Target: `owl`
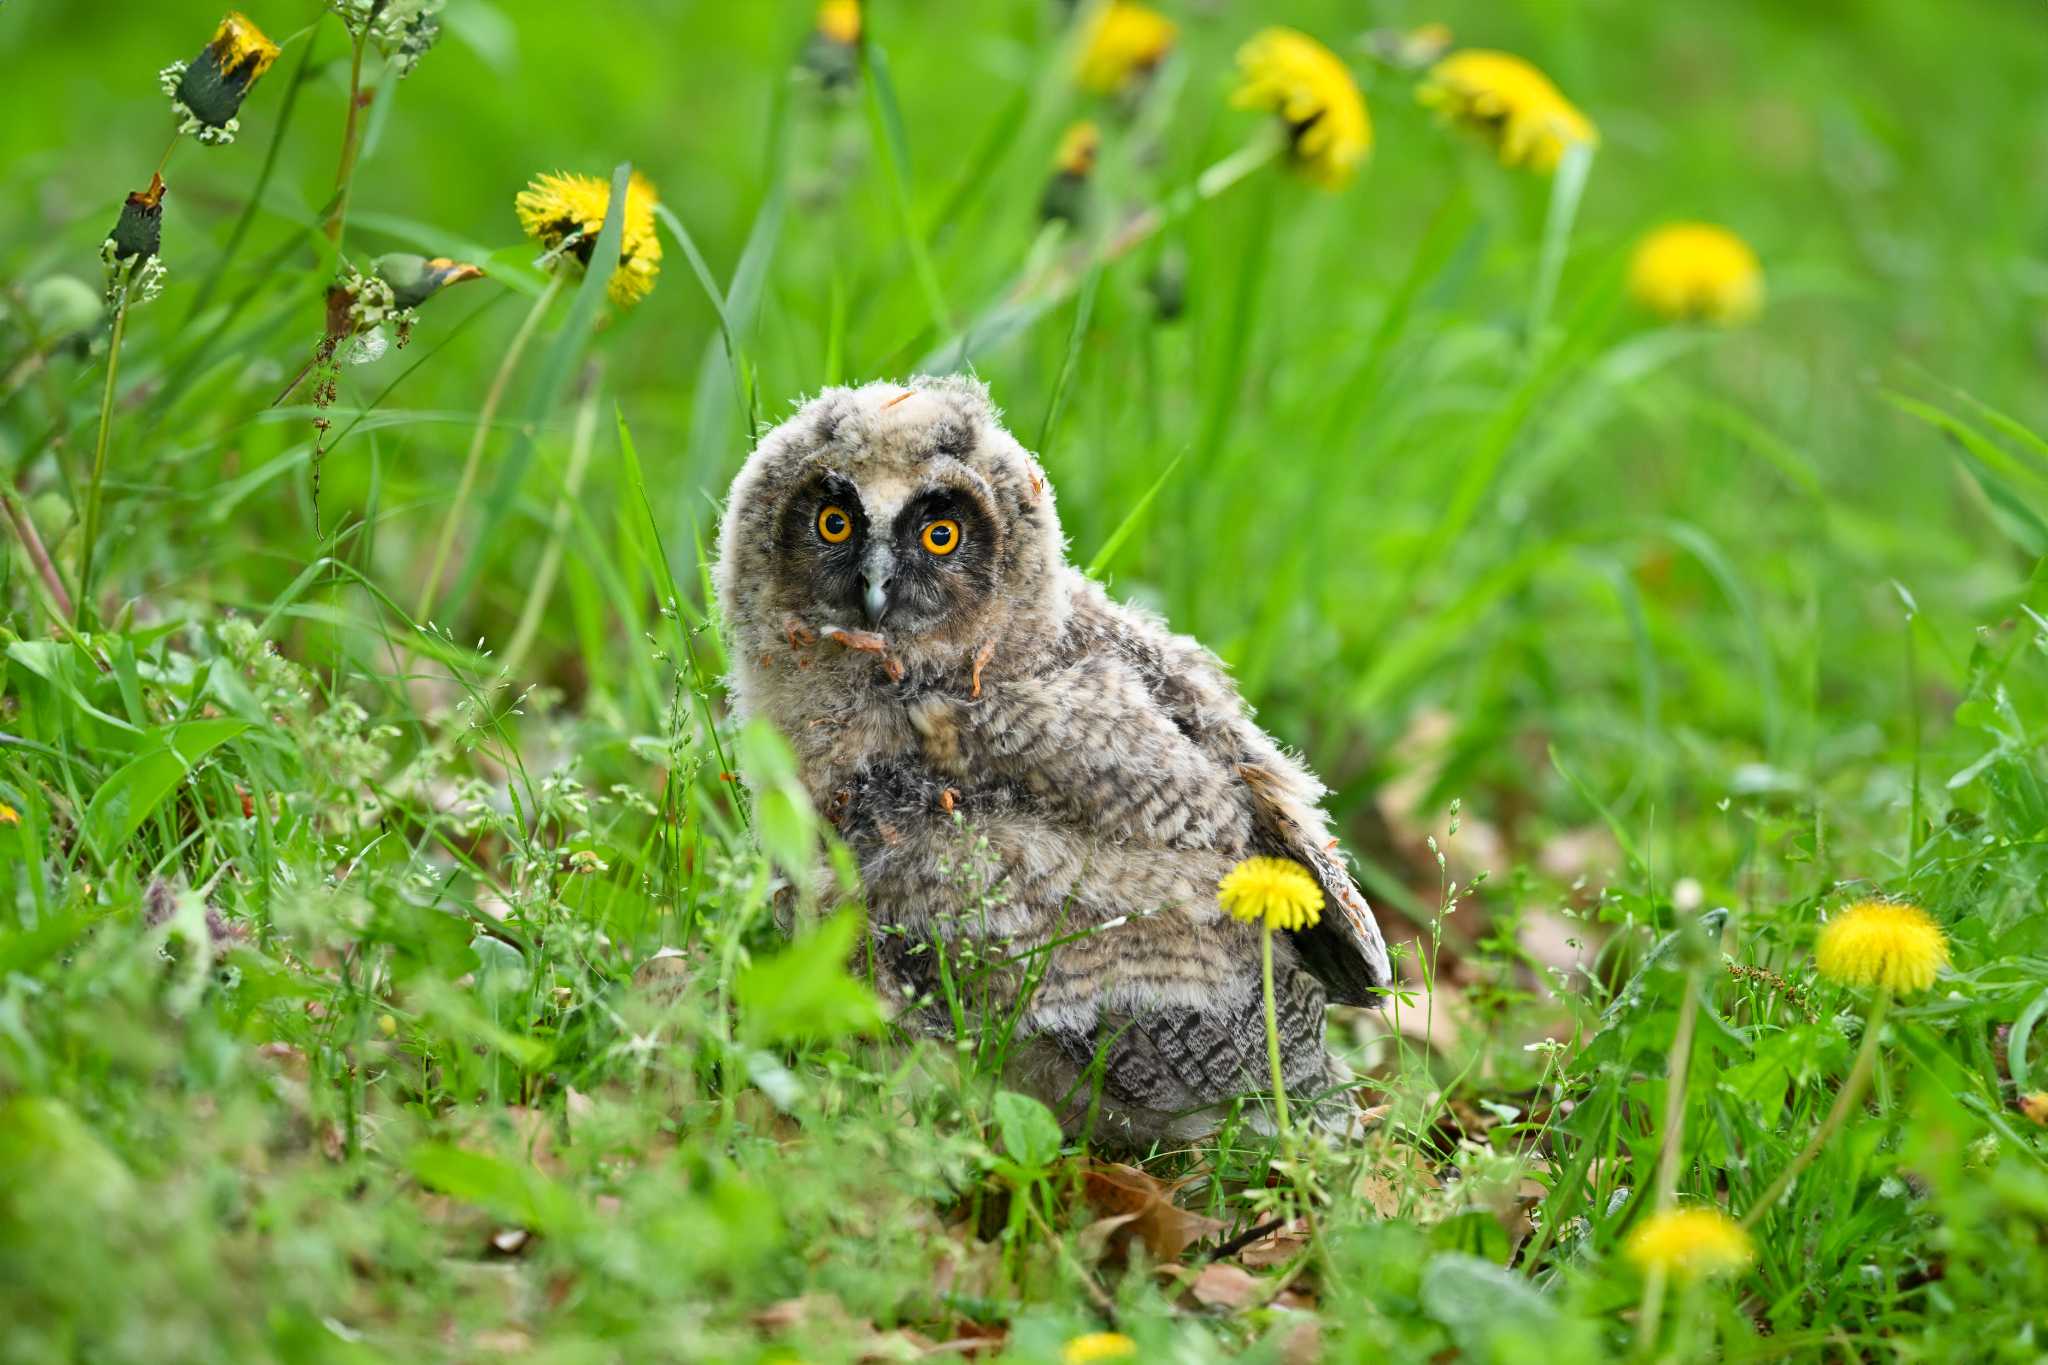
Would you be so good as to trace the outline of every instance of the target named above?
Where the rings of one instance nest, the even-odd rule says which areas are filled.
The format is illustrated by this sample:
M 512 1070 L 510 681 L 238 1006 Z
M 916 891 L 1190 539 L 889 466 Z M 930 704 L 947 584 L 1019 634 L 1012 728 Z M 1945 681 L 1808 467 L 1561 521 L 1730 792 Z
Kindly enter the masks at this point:
M 1261 976 L 1261 930 L 1220 910 L 1218 881 L 1248 855 L 1284 856 L 1308 868 L 1326 894 L 1321 921 L 1274 943 L 1275 988 L 1284 1080 L 1293 1099 L 1340 1094 L 1341 1072 L 1323 1044 L 1326 1002 L 1372 1005 L 1391 980 L 1385 944 L 1318 807 L 1324 787 L 1255 722 L 1217 656 L 1146 611 L 1117 601 L 1067 561 L 1054 492 L 1038 462 L 1006 429 L 981 382 L 954 376 L 826 390 L 765 437 L 737 475 L 724 510 L 714 582 L 732 668 L 728 684 L 738 715 L 769 720 L 793 746 L 808 793 L 857 860 L 868 910 L 871 959 L 910 1026 L 948 1035 L 961 1027 L 1012 1029 L 1009 1063 L 1015 1082 L 1050 1102 L 1072 1132 L 1091 1119 L 1096 1139 L 1132 1145 L 1211 1132 L 1239 1096 L 1270 1089 Z

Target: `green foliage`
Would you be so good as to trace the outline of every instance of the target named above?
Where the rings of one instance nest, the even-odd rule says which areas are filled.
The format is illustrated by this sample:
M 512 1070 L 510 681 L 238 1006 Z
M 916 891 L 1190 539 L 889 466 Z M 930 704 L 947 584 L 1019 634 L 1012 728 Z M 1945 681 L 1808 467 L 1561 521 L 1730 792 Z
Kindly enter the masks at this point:
M 393 8 L 361 45 L 329 4 L 249 10 L 285 51 L 247 96 L 232 145 L 179 143 L 151 73 L 201 48 L 218 10 L 0 4 L 12 84 L 0 155 L 20 189 L 0 253 L 0 1359 L 905 1359 L 931 1346 L 1047 1362 L 1083 1331 L 1126 1332 L 1143 1359 L 2037 1359 L 2048 1140 L 2020 1102 L 2048 1084 L 2048 410 L 2040 383 L 2041 235 L 2038 16 L 1998 3 L 1555 7 L 1160 4 L 1181 24 L 1176 51 L 1142 92 L 1096 101 L 1073 88 L 1067 5 L 870 0 L 861 48 L 820 54 L 806 7 L 661 0 L 603 16 L 534 0 L 452 0 L 439 39 Z M 1220 651 L 1272 731 L 1308 753 L 1405 972 L 1399 998 L 1331 1026 L 1359 1081 L 1360 1131 L 1283 1152 L 1249 1097 L 1215 1137 L 1149 1153 L 1090 1152 L 1061 1133 L 1008 1018 L 976 1018 L 986 961 L 941 960 L 963 1045 L 917 1037 L 871 987 L 856 876 L 779 734 L 731 721 L 707 576 L 719 500 L 754 437 L 823 383 L 902 377 L 921 363 L 976 371 L 1044 456 L 1077 561 Z M 1872 1002 L 1813 973 L 1816 921 L 1848 898 L 1912 896 L 1946 928 L 1951 967 L 1884 1017 L 1870 1094 L 1755 1227 L 1755 1265 L 1726 1279 L 1653 1288 L 1623 1248 L 1664 1196 L 1745 1216 L 1821 1125 L 1856 1058 Z M 1440 17 L 1467 43 L 1529 55 L 1602 127 L 1584 185 L 1507 170 L 1420 108 L 1382 33 Z M 1264 134 L 1225 100 L 1234 49 L 1264 21 L 1314 32 L 1361 74 L 1378 142 L 1360 183 L 1328 195 L 1266 165 L 1212 195 L 1200 187 Z M 555 293 L 510 204 L 530 175 L 560 169 L 619 180 L 628 163 L 661 188 L 666 275 L 628 312 L 574 264 Z M 1666 215 L 1725 221 L 1759 249 L 1770 301 L 1742 330 L 1664 326 L 1625 297 L 1629 247 Z M 481 265 L 375 336 L 336 333 L 330 288 L 395 256 Z M 101 241 L 162 157 L 162 295 L 107 313 Z M 1062 128 L 1098 122 L 1103 152 L 1065 227 L 1037 215 Z M 1313 1193 L 1314 1222 L 1269 1227 L 1296 1189 Z M 454 495 L 475 442 L 475 503 Z

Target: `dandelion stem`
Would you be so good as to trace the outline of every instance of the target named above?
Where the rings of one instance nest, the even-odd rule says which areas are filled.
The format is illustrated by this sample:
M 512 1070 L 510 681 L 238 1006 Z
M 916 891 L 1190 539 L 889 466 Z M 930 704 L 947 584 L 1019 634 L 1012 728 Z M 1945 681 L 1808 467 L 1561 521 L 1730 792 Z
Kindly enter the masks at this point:
M 507 673 L 515 675 L 536 636 L 562 561 L 571 507 L 580 492 L 594 442 L 600 386 L 595 372 L 591 373 L 572 434 L 570 456 L 556 504 L 547 542 L 540 564 L 536 570 L 511 641 L 504 654 L 502 666 Z
M 1289 1143 L 1291 1130 L 1284 1084 L 1280 1043 L 1278 1032 L 1273 961 L 1273 925 L 1269 919 L 1262 928 L 1262 982 L 1265 1030 L 1277 1125 L 1283 1144 Z
M 349 201 L 349 191 L 359 150 L 360 111 L 364 102 L 361 93 L 361 82 L 367 34 L 358 34 L 354 40 L 349 92 L 333 206 L 324 228 L 325 234 L 331 242 L 338 244 L 343 234 Z
M 418 622 L 429 619 L 462 516 L 477 480 L 483 451 L 499 408 L 520 359 L 548 309 L 560 291 L 568 271 L 557 269 L 508 345 L 481 408 L 454 499 L 444 522 L 431 565 L 414 617 Z
M 1687 970 L 1676 1033 L 1667 1059 L 1667 1091 L 1662 1130 L 1662 1148 L 1653 1191 L 1653 1208 L 1660 1212 L 1674 1206 L 1680 1157 L 1683 1147 L 1685 1100 L 1689 1084 L 1689 1067 L 1699 1008 L 1699 969 L 1695 966 Z M 1649 1271 L 1637 1324 L 1637 1351 L 1646 1354 L 1657 1340 L 1667 1280 L 1665 1268 L 1658 1264 Z
M 91 599 L 94 558 L 101 513 L 102 490 L 107 463 L 120 356 L 128 310 L 127 282 L 123 279 L 109 343 L 107 373 L 103 392 L 94 460 L 87 492 L 80 557 L 78 597 L 75 604 L 75 621 L 82 628 Z M 131 262 L 125 269 L 131 274 L 134 268 Z
M 1879 989 L 1865 1023 L 1863 1039 L 1851 1071 L 1828 1114 L 1805 1147 L 1780 1173 L 1743 1218 L 1741 1225 L 1746 1231 L 1759 1223 L 1798 1175 L 1811 1163 L 1843 1124 L 1849 1113 L 1860 1101 L 1873 1075 L 1881 1031 L 1890 1003 L 1890 991 Z

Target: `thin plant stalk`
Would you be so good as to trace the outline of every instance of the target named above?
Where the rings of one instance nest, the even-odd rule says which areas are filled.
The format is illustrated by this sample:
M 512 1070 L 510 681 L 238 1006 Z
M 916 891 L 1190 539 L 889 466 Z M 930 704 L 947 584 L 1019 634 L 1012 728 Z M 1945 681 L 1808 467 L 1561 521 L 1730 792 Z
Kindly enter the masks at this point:
M 457 530 L 478 477 L 483 450 L 512 377 L 525 350 L 561 288 L 568 272 L 556 270 L 508 345 L 481 408 L 453 502 L 444 521 L 427 579 L 413 616 L 419 621 L 426 621 L 433 608 Z
M 1653 1209 L 1660 1213 L 1675 1205 L 1680 1155 L 1683 1149 L 1685 1098 L 1689 1082 L 1689 1067 L 1699 1010 L 1699 969 L 1695 966 L 1687 971 L 1677 1027 L 1667 1062 L 1667 1093 L 1662 1132 L 1662 1144 L 1653 1194 Z M 1668 1277 L 1665 1268 L 1659 1264 L 1648 1271 L 1642 1305 L 1637 1317 L 1637 1353 L 1646 1354 L 1657 1340 Z
M 920 362 L 918 369 L 937 370 L 964 365 L 972 344 L 1010 314 L 1021 312 L 1034 318 L 1057 306 L 1092 273 L 1122 258 L 1203 203 L 1209 202 L 1282 155 L 1288 145 L 1284 130 L 1276 122 L 1269 130 L 1203 170 L 1194 181 L 1129 219 L 1093 248 L 1025 273 L 998 301 L 976 317 L 965 330 Z
M 1265 1028 L 1276 1118 L 1283 1146 L 1291 1146 L 1291 1128 L 1283 1076 L 1281 1051 L 1278 1032 L 1273 960 L 1273 926 L 1269 920 L 1264 924 L 1262 934 L 1262 981 Z
M 570 455 L 551 523 L 548 541 L 531 583 L 511 641 L 502 659 L 507 674 L 516 674 L 536 635 L 564 556 L 564 543 L 573 503 L 579 495 L 594 444 L 600 386 L 594 373 L 579 408 L 572 436 Z
M 1581 142 L 1569 144 L 1553 178 L 1530 313 L 1527 342 L 1530 354 L 1537 352 L 1556 294 L 1578 209 L 1593 158 L 1592 148 Z
M 75 607 L 75 621 L 81 629 L 91 599 L 95 549 L 100 526 L 102 492 L 107 464 L 120 355 L 128 310 L 127 288 L 124 282 L 115 314 L 109 346 L 107 371 L 100 411 L 100 420 L 83 521 L 83 537 L 80 554 L 79 589 Z
M 59 618 L 68 621 L 74 616 L 72 601 L 30 518 L 11 489 L 0 487 L 0 503 L 10 527 L 36 571 Z
M 333 206 L 323 230 L 329 241 L 338 244 L 342 238 L 349 202 L 349 192 L 359 150 L 360 134 L 360 114 L 362 105 L 361 82 L 367 33 L 354 37 L 349 92 Z
M 1742 1219 L 1741 1225 L 1746 1231 L 1759 1223 L 1798 1175 L 1813 1161 L 1844 1123 L 1848 1115 L 1860 1101 L 1874 1073 L 1880 1033 L 1890 1005 L 1890 992 L 1880 989 L 1865 1022 L 1863 1039 L 1851 1071 L 1828 1114 L 1801 1152 L 1781 1171 Z

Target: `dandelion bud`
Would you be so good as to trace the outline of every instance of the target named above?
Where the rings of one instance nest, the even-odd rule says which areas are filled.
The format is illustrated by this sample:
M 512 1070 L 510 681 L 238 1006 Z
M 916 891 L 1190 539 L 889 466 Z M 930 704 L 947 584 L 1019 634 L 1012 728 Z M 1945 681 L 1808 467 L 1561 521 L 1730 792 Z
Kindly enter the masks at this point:
M 819 7 L 813 32 L 803 54 L 802 63 L 827 90 L 851 86 L 858 78 L 863 17 L 859 0 L 826 0 Z
M 190 62 L 175 62 L 160 73 L 160 86 L 171 99 L 174 114 L 180 119 L 179 131 L 193 133 L 203 144 L 224 144 L 232 141 L 239 130 L 238 112 L 248 92 L 280 54 L 280 48 L 240 11 L 229 11 L 205 48 Z
M 123 261 L 160 255 L 163 205 L 167 187 L 160 175 L 156 175 L 147 189 L 129 194 L 109 238 L 115 259 Z
M 113 309 L 130 302 L 148 302 L 160 293 L 165 272 L 160 256 L 163 201 L 167 188 L 160 175 L 155 175 L 149 188 L 129 194 L 110 236 L 102 243 L 101 258 L 106 271 L 106 304 Z
M 403 309 L 415 308 L 443 289 L 454 284 L 483 277 L 484 271 L 478 266 L 445 258 L 428 258 L 408 253 L 391 253 L 379 258 L 375 264 L 375 273 L 391 290 L 396 306 Z
M 1040 212 L 1042 220 L 1072 223 L 1080 219 L 1085 202 L 1086 184 L 1095 167 L 1100 145 L 1100 131 L 1093 122 L 1084 120 L 1072 124 L 1062 136 L 1055 159 L 1055 170 L 1041 199 Z

